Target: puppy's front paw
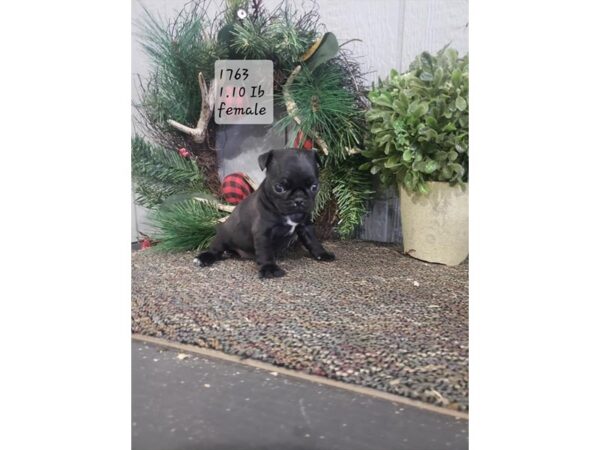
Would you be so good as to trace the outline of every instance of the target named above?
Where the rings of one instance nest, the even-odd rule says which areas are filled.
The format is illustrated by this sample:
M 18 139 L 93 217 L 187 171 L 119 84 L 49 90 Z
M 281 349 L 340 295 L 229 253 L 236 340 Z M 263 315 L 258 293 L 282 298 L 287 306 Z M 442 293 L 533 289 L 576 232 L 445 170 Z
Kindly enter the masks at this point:
M 285 275 L 285 271 L 275 264 L 266 264 L 261 266 L 259 272 L 259 278 L 270 278 L 281 277 Z
M 213 253 L 209 252 L 203 252 L 198 255 L 194 260 L 194 265 L 201 267 L 204 267 L 212 265 L 217 259 L 217 258 Z
M 335 260 L 335 256 L 332 252 L 322 251 L 324 252 L 314 255 L 314 258 L 319 261 L 325 261 L 327 262 Z

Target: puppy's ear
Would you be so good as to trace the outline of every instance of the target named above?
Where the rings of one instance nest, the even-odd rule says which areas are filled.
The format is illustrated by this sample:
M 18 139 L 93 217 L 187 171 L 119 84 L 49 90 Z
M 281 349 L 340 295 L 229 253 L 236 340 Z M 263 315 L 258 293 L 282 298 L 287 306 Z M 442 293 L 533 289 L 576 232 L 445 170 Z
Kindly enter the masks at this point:
M 269 150 L 269 151 L 260 155 L 258 159 L 259 166 L 261 170 L 264 170 L 268 166 L 272 159 L 273 154 L 273 150 Z
M 318 168 L 322 168 L 322 161 L 318 151 L 315 147 L 311 151 L 313 155 L 316 165 Z

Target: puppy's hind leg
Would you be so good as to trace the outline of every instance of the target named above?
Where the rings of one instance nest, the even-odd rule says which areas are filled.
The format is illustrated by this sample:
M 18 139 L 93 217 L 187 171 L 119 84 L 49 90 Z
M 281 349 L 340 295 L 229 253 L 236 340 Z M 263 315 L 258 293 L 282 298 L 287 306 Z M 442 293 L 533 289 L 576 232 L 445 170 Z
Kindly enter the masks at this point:
M 224 252 L 227 248 L 224 242 L 220 233 L 217 233 L 210 246 L 208 250 L 199 254 L 194 260 L 194 264 L 197 266 L 202 267 L 210 266 L 215 262 L 222 258 Z

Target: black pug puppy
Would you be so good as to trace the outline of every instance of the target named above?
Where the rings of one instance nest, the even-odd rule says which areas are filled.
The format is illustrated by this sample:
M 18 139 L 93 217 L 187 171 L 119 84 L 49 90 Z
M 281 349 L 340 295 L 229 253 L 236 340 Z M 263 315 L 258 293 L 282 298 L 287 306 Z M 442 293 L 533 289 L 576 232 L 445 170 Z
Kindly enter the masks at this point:
M 288 247 L 295 233 L 312 257 L 320 261 L 331 261 L 335 259 L 334 254 L 326 251 L 316 237 L 314 227 L 311 222 L 311 214 L 319 187 L 318 176 L 318 157 L 316 151 L 297 149 L 276 149 L 260 155 L 258 160 L 261 170 L 266 169 L 266 177 L 257 190 L 250 195 L 239 204 L 224 223 L 218 225 L 216 235 L 207 251 L 199 254 L 194 261 L 198 266 L 209 266 L 222 257 L 225 251 L 236 253 L 243 257 L 254 257 L 259 267 L 259 278 L 281 277 L 286 273 L 275 262 L 276 255 L 282 250 Z

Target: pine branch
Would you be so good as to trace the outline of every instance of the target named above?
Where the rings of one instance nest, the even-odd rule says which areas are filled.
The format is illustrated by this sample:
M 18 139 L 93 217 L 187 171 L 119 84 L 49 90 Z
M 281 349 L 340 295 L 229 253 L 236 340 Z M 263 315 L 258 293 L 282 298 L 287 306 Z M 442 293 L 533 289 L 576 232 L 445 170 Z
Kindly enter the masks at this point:
M 339 218 L 337 230 L 341 238 L 350 238 L 357 226 L 361 224 L 363 216 L 367 213 L 366 208 L 367 202 L 372 196 L 374 192 L 371 188 L 372 182 L 370 175 L 357 169 L 357 164 L 353 162 L 349 163 L 346 163 L 336 169 L 332 177 L 332 193 L 335 198 L 337 207 L 337 214 Z
M 145 85 L 140 83 L 139 87 L 141 100 L 140 104 L 136 106 L 142 117 L 144 125 L 156 134 L 169 136 L 178 133 L 166 123 L 169 118 L 183 124 L 190 125 L 196 122 L 200 114 L 201 96 L 197 78 L 200 71 L 209 79 L 213 78 L 215 60 L 227 58 L 227 49 L 212 36 L 212 20 L 208 19 L 202 2 L 196 2 L 189 8 L 184 8 L 176 19 L 168 22 L 158 17 L 154 17 L 146 10 L 146 15 L 139 25 L 140 31 L 139 35 L 142 46 L 152 62 L 153 68 L 149 79 Z
M 318 16 L 316 12 L 310 11 L 306 13 L 302 13 L 294 9 L 288 4 L 282 4 L 277 19 L 272 21 L 267 31 L 267 38 L 271 44 L 273 51 L 273 58 L 280 70 L 290 70 L 296 65 L 300 57 L 311 45 L 317 39 L 317 30 Z
M 138 178 L 139 179 L 134 179 L 135 202 L 140 205 L 149 208 L 153 208 L 159 205 L 167 198 L 175 193 L 173 187 L 167 184 Z
M 152 225 L 159 231 L 152 237 L 160 242 L 154 247 L 159 251 L 173 252 L 178 251 L 197 250 L 206 248 L 216 233 L 216 226 L 220 218 L 225 217 L 226 213 L 219 211 L 214 205 L 192 199 L 166 204 L 155 212 L 150 219 Z
M 319 179 L 320 187 L 317 196 L 315 200 L 315 204 L 312 215 L 314 221 L 321 213 L 322 213 L 326 205 L 332 197 L 332 192 L 331 171 L 326 168 L 321 171 Z
M 348 157 L 352 150 L 362 146 L 364 128 L 362 118 L 362 111 L 357 106 L 357 93 L 351 91 L 346 84 L 343 69 L 335 63 L 331 61 L 320 66 L 312 72 L 304 68 L 298 75 L 288 91 L 296 104 L 295 113 L 296 118 L 288 114 L 275 125 L 281 129 L 291 127 L 293 137 L 298 130 L 309 136 L 318 135 L 327 145 L 331 158 L 339 163 Z M 279 99 L 285 106 L 285 98 Z
M 181 157 L 177 152 L 164 149 L 146 142 L 142 137 L 136 135 L 132 139 L 132 172 L 137 202 L 143 206 L 152 208 L 158 205 L 171 195 L 184 192 L 204 191 L 204 178 L 197 165 L 191 160 Z
M 230 44 L 230 50 L 234 53 L 229 57 L 252 59 L 269 59 L 274 61 L 275 72 L 288 71 L 296 65 L 300 57 L 310 46 L 316 40 L 319 17 L 314 5 L 308 5 L 312 8 L 305 12 L 297 9 L 286 2 L 279 4 L 273 11 L 269 12 L 261 5 L 256 10 L 256 1 L 251 17 L 242 21 L 232 21 L 232 38 Z
M 233 27 L 232 36 L 232 40 L 230 44 L 231 49 L 240 57 L 247 59 L 268 59 L 271 53 L 271 46 L 266 34 L 264 19 L 260 18 L 254 21 L 246 20 L 241 23 L 235 23 Z

